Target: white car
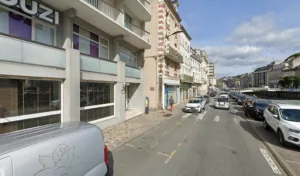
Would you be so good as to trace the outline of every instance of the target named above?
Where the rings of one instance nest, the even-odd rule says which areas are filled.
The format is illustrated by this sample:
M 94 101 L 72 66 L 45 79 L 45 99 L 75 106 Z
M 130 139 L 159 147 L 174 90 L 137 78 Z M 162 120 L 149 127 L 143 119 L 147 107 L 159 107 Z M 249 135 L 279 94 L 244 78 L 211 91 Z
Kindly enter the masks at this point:
M 184 110 L 186 112 L 193 112 L 194 108 L 197 112 L 201 113 L 201 112 L 203 108 L 201 99 L 197 98 L 189 100 L 187 104 L 185 105 Z
M 204 111 L 206 103 L 206 98 L 205 100 L 204 96 L 198 96 L 200 97 L 196 97 L 196 99 L 200 99 L 202 108 Z
M 300 106 L 295 105 L 283 104 L 271 104 L 265 109 L 264 114 L 264 118 L 263 127 L 266 129 L 270 128 L 275 131 L 278 136 L 278 137 L 280 144 L 285 145 L 287 142 L 300 146 Z
M 215 104 L 214 105 L 216 109 L 229 109 L 230 105 L 229 103 L 229 99 L 224 97 L 220 97 L 215 100 Z
M 229 98 L 229 94 L 227 92 L 224 92 L 220 93 L 219 97 L 223 97 L 228 99 Z

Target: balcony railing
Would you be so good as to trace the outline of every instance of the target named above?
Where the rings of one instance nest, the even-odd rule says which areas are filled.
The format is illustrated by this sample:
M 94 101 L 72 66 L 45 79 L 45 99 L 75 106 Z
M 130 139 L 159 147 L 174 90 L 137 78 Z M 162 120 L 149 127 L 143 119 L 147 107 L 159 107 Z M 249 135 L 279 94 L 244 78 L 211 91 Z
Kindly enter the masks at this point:
M 126 22 L 125 23 L 125 27 L 127 28 L 139 36 L 144 40 L 148 42 L 149 42 L 149 32 L 146 31 L 130 23 Z
M 183 74 L 180 75 L 180 79 L 182 82 L 193 83 L 194 82 L 194 78 L 191 76 Z
M 19 63 L 36 65 L 52 67 L 60 68 L 64 69 L 66 66 L 66 61 L 65 57 L 66 53 L 64 49 L 62 49 L 31 41 L 24 40 L 10 36 L 2 35 L 1 33 L 0 38 L 0 60 L 10 62 L 14 62 Z
M 109 18 L 111 19 L 120 25 L 127 28 L 128 29 L 136 34 L 144 40 L 148 42 L 149 42 L 149 32 L 146 31 L 130 23 L 126 22 L 124 22 L 124 13 L 121 11 L 117 9 L 112 6 L 101 0 L 84 0 L 91 5 L 96 8 L 103 13 Z M 149 5 L 150 7 L 150 4 Z
M 80 69 L 84 71 L 88 71 L 92 72 L 109 74 L 113 75 L 117 75 L 117 63 L 115 62 L 104 59 L 94 57 L 83 54 L 81 54 L 80 57 L 80 63 L 81 61 L 80 67 L 81 67 Z
M 140 79 L 141 73 L 140 69 L 132 67 L 126 65 L 125 70 L 125 76 L 127 77 Z
M 173 48 L 169 45 L 168 48 L 170 48 L 166 51 L 165 52 L 165 56 L 172 60 L 173 61 L 179 63 L 183 63 L 183 56 Z

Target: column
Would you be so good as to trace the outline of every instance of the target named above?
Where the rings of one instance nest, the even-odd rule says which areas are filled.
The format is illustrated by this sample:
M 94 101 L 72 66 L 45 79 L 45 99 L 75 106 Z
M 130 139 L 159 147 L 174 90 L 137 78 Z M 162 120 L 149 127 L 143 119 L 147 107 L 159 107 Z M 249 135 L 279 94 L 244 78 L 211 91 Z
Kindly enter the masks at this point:
M 118 71 L 118 78 L 117 82 L 115 86 L 115 115 L 119 122 L 125 121 L 125 63 L 121 61 L 118 61 L 117 65 Z M 116 58 L 117 59 L 119 60 L 119 56 L 117 53 Z
M 63 83 L 63 91 L 62 95 L 63 100 L 62 107 L 62 121 L 65 122 L 76 121 L 80 121 L 80 52 L 77 50 L 70 48 L 66 48 L 66 67 L 65 74 L 66 72 L 66 77 Z
M 57 43 L 59 47 L 68 48 L 72 48 L 72 43 L 69 43 L 68 40 L 72 40 L 73 36 L 73 18 L 76 17 L 76 10 L 74 9 L 69 9 L 62 13 L 62 14 L 60 17 L 61 24 L 57 27 Z

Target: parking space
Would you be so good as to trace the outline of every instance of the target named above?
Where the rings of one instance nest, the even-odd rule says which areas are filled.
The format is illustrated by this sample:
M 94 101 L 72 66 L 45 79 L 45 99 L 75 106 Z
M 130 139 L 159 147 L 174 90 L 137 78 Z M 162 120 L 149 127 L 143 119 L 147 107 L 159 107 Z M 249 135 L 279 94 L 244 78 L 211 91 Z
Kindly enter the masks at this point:
M 254 120 L 254 118 L 250 116 L 246 117 L 243 110 L 242 106 L 238 105 L 234 100 L 232 100 L 231 105 L 231 113 L 232 113 L 243 118 L 245 118 L 252 127 L 256 133 L 251 135 L 255 136 L 264 142 L 265 145 L 267 146 L 274 156 L 282 166 L 284 169 L 289 171 L 289 175 L 295 176 L 300 175 L 300 147 L 295 145 L 289 144 L 285 146 L 280 145 L 277 135 L 272 131 L 270 130 L 265 130 L 263 127 L 263 122 Z

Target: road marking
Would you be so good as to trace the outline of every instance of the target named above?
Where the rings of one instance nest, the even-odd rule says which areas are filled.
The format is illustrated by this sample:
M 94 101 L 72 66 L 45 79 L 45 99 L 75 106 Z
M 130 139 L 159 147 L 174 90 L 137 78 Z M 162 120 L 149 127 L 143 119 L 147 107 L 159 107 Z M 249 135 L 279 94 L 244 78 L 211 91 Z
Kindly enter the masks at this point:
M 192 114 L 184 114 L 186 115 L 182 116 L 183 119 L 187 118 Z
M 136 148 L 134 145 L 127 143 L 126 145 L 131 147 Z
M 296 164 L 300 164 L 300 162 L 293 161 L 287 160 L 285 161 L 287 162 Z
M 165 153 L 157 152 L 157 154 L 168 157 L 171 156 Z
M 179 147 L 183 144 L 181 143 L 179 143 L 178 146 Z
M 170 155 L 165 162 L 166 165 L 168 162 L 169 162 L 176 152 L 176 150 L 173 150 L 173 151 Z
M 215 116 L 214 120 L 215 122 L 219 122 L 220 118 L 219 116 Z
M 158 145 L 159 142 L 156 141 L 155 143 L 150 146 L 152 148 Z
M 199 114 L 197 118 L 196 117 L 196 122 L 199 122 L 197 121 L 202 120 L 207 112 L 206 110 L 203 114 Z
M 181 124 L 181 122 L 179 120 L 176 124 L 176 126 L 180 126 Z
M 274 162 L 265 149 L 260 149 L 261 152 L 264 157 L 268 163 L 275 174 L 277 174 L 281 175 L 281 172 L 280 171 Z
M 234 121 L 237 126 L 238 124 L 238 122 L 236 118 L 234 118 Z

